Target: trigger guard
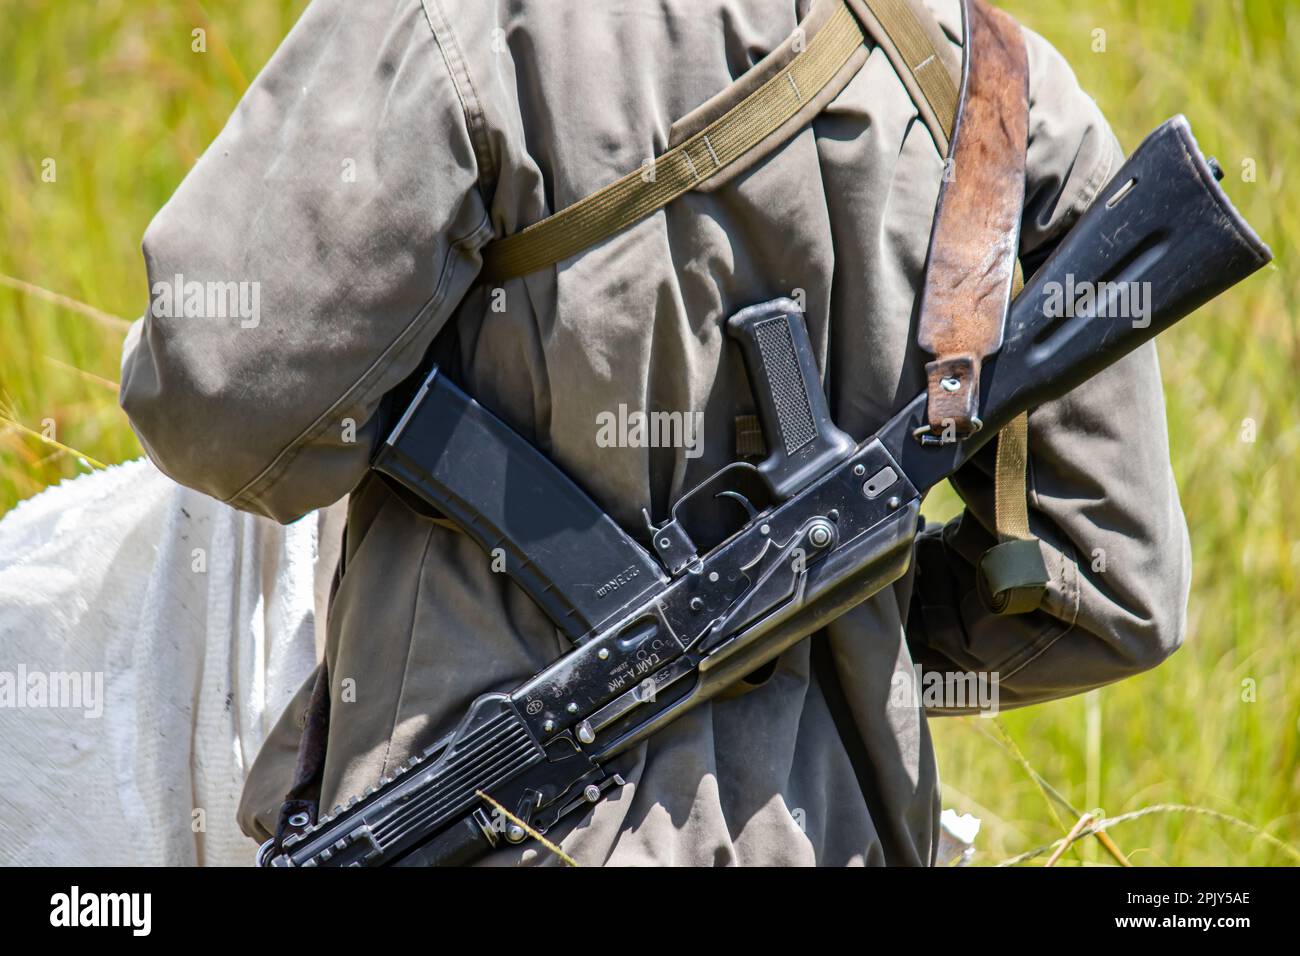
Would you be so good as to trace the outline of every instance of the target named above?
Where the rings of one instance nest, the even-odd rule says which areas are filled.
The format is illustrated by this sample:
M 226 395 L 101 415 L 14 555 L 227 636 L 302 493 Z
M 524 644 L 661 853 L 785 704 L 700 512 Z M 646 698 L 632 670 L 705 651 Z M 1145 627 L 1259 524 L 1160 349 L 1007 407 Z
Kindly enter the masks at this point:
M 683 494 L 672 506 L 669 520 L 657 526 L 646 517 L 655 553 L 669 574 L 676 575 L 696 561 L 699 553 L 708 550 L 718 542 L 699 539 L 699 529 L 688 527 L 691 510 L 700 500 L 715 508 L 718 497 L 736 501 L 746 510 L 746 520 L 732 529 L 733 533 L 756 519 L 763 509 L 754 503 L 754 497 L 763 497 L 765 485 L 756 466 L 747 462 L 732 462 Z

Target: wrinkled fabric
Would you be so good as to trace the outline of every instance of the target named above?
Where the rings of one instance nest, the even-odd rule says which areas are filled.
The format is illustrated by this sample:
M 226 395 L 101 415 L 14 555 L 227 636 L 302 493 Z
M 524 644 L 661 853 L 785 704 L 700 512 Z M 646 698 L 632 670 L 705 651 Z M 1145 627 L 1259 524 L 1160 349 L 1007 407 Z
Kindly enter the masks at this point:
M 443 734 L 479 692 L 508 689 L 566 649 L 553 625 L 466 537 L 417 516 L 366 471 L 385 394 L 414 372 L 430 344 L 449 373 L 568 472 L 631 533 L 644 537 L 643 508 L 662 521 L 673 500 L 732 459 L 734 416 L 754 410 L 740 358 L 722 323 L 740 308 L 785 294 L 801 301 L 838 424 L 861 440 L 925 385 L 913 322 L 943 158 L 883 51 L 877 49 L 821 114 L 777 151 L 713 191 L 689 194 L 583 254 L 494 290 L 475 285 L 482 246 L 577 200 L 666 149 L 673 123 L 714 96 L 785 39 L 808 12 L 810 0 L 664 0 L 658 3 L 501 0 L 391 0 L 362 5 L 316 0 L 252 86 L 229 123 L 145 234 L 149 280 L 260 281 L 259 324 L 147 314 L 124 354 L 122 401 L 149 452 L 167 473 L 238 506 L 286 521 L 354 491 L 325 654 L 333 695 L 323 803 L 343 802 Z M 999 671 L 1003 707 L 1058 697 L 1144 670 L 1180 642 L 1190 569 L 1186 533 L 1171 474 L 1155 350 L 1148 345 L 1066 398 L 1031 414 L 1031 520 L 1053 577 L 1041 611 L 1008 620 L 986 613 L 975 594 L 973 562 L 992 541 L 991 458 L 982 455 L 954 481 L 969 507 L 959 520 L 921 536 L 913 573 L 817 634 L 842 689 L 851 726 L 837 726 L 805 641 L 783 655 L 769 681 L 745 696 L 703 705 L 624 756 L 625 788 L 551 834 L 579 864 L 930 864 L 937 839 L 938 777 L 923 705 L 892 693 L 913 667 Z M 1032 269 L 1110 177 L 1123 155 L 1100 112 L 1047 42 L 1027 30 L 1032 110 L 1021 259 Z M 250 837 L 266 836 L 288 785 L 310 678 L 264 747 L 243 794 L 239 820 Z M 597 416 L 620 409 L 702 413 L 702 455 L 680 448 L 600 447 Z M 955 0 L 930 3 L 956 52 L 961 29 Z M 555 861 L 532 847 L 499 851 L 490 862 Z

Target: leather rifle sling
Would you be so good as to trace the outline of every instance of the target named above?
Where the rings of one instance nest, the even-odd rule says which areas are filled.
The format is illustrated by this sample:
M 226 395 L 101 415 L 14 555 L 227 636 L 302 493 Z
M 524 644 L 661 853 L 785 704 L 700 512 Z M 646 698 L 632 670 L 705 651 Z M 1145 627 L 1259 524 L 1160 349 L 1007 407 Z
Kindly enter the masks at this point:
M 982 360 L 1000 349 L 1009 302 L 1023 283 L 1017 254 L 1025 194 L 1028 126 L 1028 57 L 1020 27 L 1010 16 L 980 0 L 963 0 L 966 57 L 952 142 L 937 205 L 919 311 L 918 344 L 936 358 L 927 364 L 928 424 L 917 437 L 923 441 L 957 441 L 978 431 L 983 426 L 977 414 Z M 997 614 L 1023 613 L 1037 609 L 1049 579 L 1039 546 L 1029 531 L 1026 485 L 1028 417 L 1022 413 L 998 435 L 995 474 L 995 522 L 1000 543 L 982 555 L 977 568 L 978 591 L 985 605 Z
M 967 40 L 961 96 L 949 157 L 939 195 L 930 242 L 925 281 L 921 296 L 918 344 L 937 358 L 927 364 L 928 418 L 933 440 L 954 440 L 980 430 L 977 411 L 981 362 L 1000 348 L 1017 258 L 1021 216 L 1024 202 L 1028 117 L 1027 57 L 1019 26 L 1008 16 L 978 0 L 964 0 Z

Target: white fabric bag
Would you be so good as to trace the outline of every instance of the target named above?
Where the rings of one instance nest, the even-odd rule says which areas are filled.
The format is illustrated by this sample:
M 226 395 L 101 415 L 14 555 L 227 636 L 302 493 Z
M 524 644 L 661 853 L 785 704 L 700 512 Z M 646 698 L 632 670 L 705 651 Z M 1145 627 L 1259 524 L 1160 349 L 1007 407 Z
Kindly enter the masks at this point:
M 323 605 L 338 554 L 343 507 L 312 514 L 288 527 L 243 513 L 171 481 L 144 459 L 66 481 L 21 504 L 0 521 L 0 865 L 249 865 L 257 848 L 233 822 L 243 779 L 269 729 L 314 666 L 323 638 Z

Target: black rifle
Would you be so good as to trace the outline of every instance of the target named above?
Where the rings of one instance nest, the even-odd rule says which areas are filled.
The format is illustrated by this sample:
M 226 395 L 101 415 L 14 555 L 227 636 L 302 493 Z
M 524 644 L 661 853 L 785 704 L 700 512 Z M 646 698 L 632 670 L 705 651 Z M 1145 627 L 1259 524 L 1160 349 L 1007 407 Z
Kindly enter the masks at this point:
M 683 497 L 653 534 L 652 557 L 539 452 L 434 369 L 377 457 L 375 467 L 451 518 L 488 550 L 504 555 L 508 571 L 575 643 L 574 649 L 511 691 L 479 696 L 454 731 L 371 790 L 263 853 L 273 865 L 443 865 L 468 863 L 499 844 L 528 838 L 522 823 L 540 833 L 623 782 L 607 767 L 610 760 L 899 578 L 910 564 L 922 495 L 953 472 L 1016 414 L 1063 394 L 1270 261 L 1271 253 L 1231 205 L 1181 115 L 1160 126 L 1137 150 L 1032 279 L 1009 311 L 1003 344 L 982 375 L 979 433 L 950 443 L 927 433 L 925 393 L 906 403 L 876 435 L 858 445 L 831 421 L 801 314 L 785 298 L 743 310 L 727 322 L 743 353 L 770 454 L 761 464 L 732 463 Z M 1069 279 L 1115 290 L 1127 283 L 1148 283 L 1150 312 L 1143 322 L 1078 313 L 1048 307 Z M 721 494 L 747 510 L 743 525 L 719 543 L 692 538 L 691 507 Z M 514 815 L 494 823 L 484 793 Z

